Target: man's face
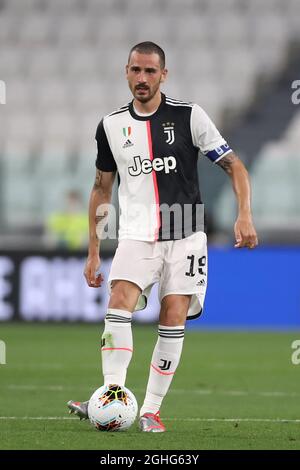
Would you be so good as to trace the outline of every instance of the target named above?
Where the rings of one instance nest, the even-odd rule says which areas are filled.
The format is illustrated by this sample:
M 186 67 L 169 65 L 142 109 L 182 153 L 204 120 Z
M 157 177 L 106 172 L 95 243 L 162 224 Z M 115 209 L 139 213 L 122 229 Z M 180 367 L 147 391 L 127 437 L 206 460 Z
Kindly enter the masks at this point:
M 155 53 L 147 54 L 143 54 L 136 51 L 133 51 L 130 57 L 129 63 L 126 67 L 126 71 L 129 87 L 135 99 L 143 103 L 150 101 L 160 89 L 160 83 L 164 82 L 167 74 L 167 70 L 161 68 L 159 57 L 159 55 Z

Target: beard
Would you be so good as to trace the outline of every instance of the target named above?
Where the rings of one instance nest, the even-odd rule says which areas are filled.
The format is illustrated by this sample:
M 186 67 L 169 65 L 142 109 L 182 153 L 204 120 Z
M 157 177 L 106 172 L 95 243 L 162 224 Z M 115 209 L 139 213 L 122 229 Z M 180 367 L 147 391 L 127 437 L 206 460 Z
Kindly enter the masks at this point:
M 158 85 L 152 88 L 152 89 L 148 86 L 138 85 L 134 88 L 133 93 L 135 99 L 142 103 L 146 103 L 152 99 L 155 95 L 157 91 L 159 88 L 159 83 Z M 139 91 L 144 91 L 144 93 L 139 93 Z
M 148 94 L 149 95 L 139 95 L 135 94 L 134 97 L 136 100 L 142 103 L 146 103 L 152 99 L 152 95 Z

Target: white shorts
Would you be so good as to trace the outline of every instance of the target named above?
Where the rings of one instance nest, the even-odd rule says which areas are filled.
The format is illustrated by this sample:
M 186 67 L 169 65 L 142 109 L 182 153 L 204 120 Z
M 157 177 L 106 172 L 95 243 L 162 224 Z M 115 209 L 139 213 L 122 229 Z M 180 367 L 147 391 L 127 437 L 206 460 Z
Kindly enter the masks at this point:
M 144 309 L 153 284 L 159 282 L 159 302 L 168 294 L 177 294 L 192 295 L 187 319 L 197 318 L 201 313 L 205 297 L 207 282 L 207 238 L 205 232 L 197 232 L 186 238 L 172 241 L 159 241 L 151 242 L 125 239 L 120 240 L 113 259 L 108 280 L 108 291 L 111 292 L 111 281 L 116 280 L 125 280 L 130 281 L 138 285 L 142 291 L 134 311 Z

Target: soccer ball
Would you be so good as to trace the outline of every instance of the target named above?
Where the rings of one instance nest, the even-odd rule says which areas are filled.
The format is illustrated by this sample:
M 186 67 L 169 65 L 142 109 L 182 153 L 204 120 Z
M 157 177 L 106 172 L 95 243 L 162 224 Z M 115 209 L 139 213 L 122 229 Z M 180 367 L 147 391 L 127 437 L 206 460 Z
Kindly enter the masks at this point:
M 98 431 L 123 431 L 128 429 L 133 423 L 137 415 L 138 407 L 136 399 L 133 393 L 126 387 L 115 384 L 111 384 L 109 385 L 104 385 L 95 391 L 89 400 L 88 409 L 88 415 L 91 423 Z

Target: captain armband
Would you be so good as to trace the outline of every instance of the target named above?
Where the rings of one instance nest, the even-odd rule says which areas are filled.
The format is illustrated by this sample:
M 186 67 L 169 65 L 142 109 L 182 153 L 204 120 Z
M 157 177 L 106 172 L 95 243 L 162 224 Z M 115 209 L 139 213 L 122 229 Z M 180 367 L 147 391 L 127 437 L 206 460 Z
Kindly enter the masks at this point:
M 209 158 L 213 163 L 217 163 L 220 160 L 226 155 L 231 152 L 232 152 L 232 150 L 228 144 L 226 143 L 222 145 L 221 146 L 209 151 L 204 152 L 205 156 Z

